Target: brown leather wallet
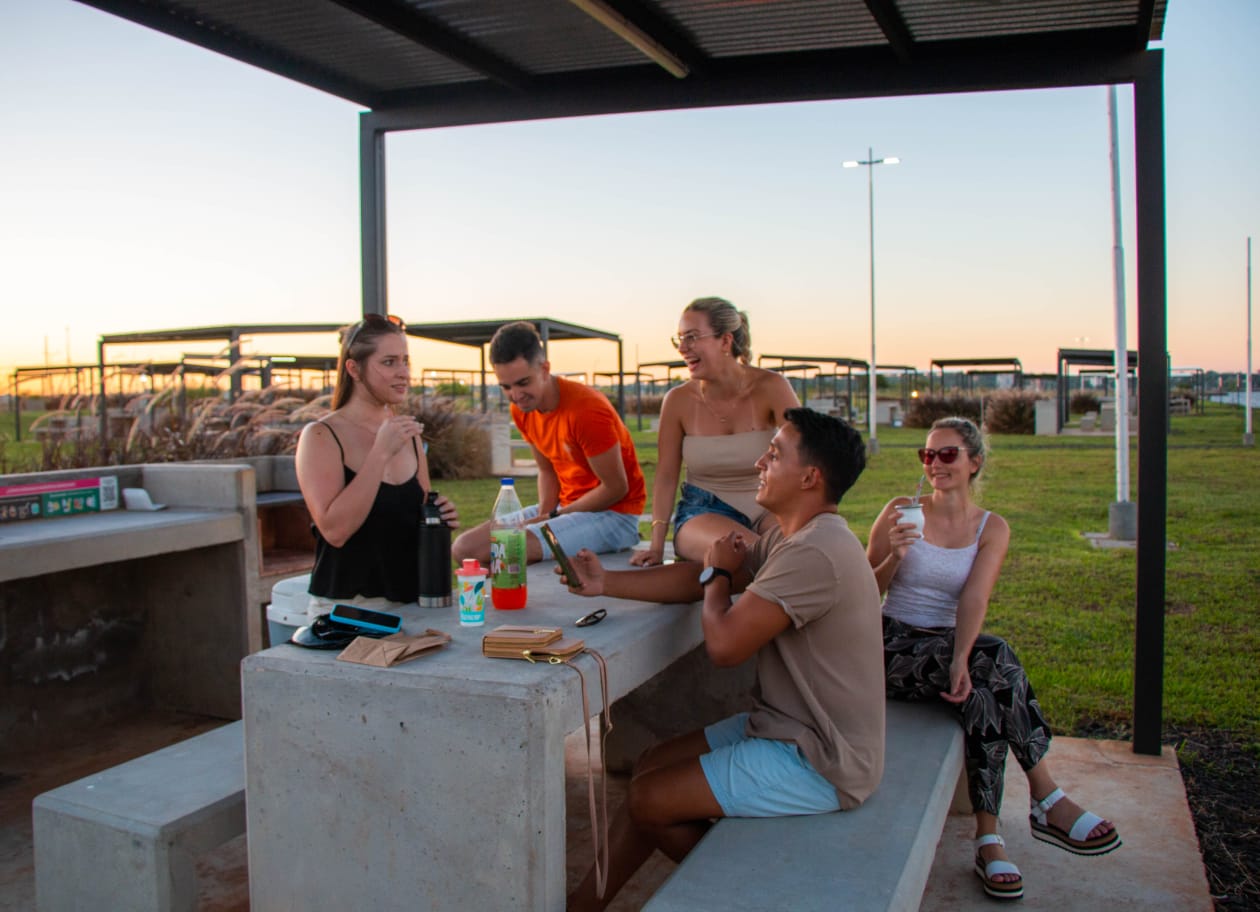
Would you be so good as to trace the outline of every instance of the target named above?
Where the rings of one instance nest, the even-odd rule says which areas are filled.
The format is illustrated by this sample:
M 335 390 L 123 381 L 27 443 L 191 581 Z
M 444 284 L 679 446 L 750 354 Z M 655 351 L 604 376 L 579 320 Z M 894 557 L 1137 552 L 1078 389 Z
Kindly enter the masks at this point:
M 503 625 L 488 632 L 483 636 L 482 645 L 483 655 L 488 657 L 521 659 L 554 663 L 567 661 L 584 650 L 584 641 L 573 638 L 565 638 L 559 628 L 521 626 L 517 625 Z

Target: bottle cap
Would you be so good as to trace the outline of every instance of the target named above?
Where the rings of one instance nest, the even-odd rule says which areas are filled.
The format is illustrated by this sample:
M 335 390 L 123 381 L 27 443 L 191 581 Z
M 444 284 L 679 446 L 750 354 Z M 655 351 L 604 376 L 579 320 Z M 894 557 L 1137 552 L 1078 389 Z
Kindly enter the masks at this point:
M 514 487 L 514 477 L 505 477 L 501 479 L 501 485 L 512 486 Z
M 456 571 L 456 575 L 462 576 L 469 575 L 483 575 L 487 574 L 486 568 L 481 567 L 476 557 L 463 560 L 461 568 Z

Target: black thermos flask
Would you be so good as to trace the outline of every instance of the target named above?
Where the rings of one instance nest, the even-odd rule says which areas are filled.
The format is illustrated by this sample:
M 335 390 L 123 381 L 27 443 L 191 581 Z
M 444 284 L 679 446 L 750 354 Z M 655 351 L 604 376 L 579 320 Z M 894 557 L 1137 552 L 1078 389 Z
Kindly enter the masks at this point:
M 421 509 L 418 546 L 419 568 L 419 588 L 418 603 L 420 607 L 448 607 L 453 604 L 451 577 L 451 529 L 444 521 L 435 502 L 438 492 L 430 490 Z

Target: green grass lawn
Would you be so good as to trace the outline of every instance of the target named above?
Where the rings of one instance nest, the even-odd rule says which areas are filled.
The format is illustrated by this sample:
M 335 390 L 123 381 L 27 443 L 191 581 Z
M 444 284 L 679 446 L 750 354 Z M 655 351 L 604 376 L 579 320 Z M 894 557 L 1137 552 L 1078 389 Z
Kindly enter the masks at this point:
M 1080 533 L 1107 531 L 1109 505 L 1115 498 L 1113 437 L 994 436 L 980 500 L 1012 524 L 1011 552 L 991 603 L 987 629 L 1009 639 L 1026 665 L 1048 717 L 1059 733 L 1100 725 L 1112 730 L 1128 726 L 1132 708 L 1136 554 L 1130 550 L 1095 550 Z M 1260 689 L 1260 606 L 1260 551 L 1251 540 L 1260 512 L 1260 449 L 1242 447 L 1243 415 L 1241 408 L 1209 405 L 1205 415 L 1173 417 L 1169 436 L 1164 713 L 1166 727 L 1201 727 L 1230 730 L 1260 750 L 1260 716 L 1253 702 Z M 921 473 L 914 453 L 926 434 L 907 428 L 880 428 L 881 450 L 839 508 L 862 541 L 886 499 L 911 492 Z M 488 518 L 498 486 L 496 478 L 466 481 L 438 480 L 434 485 L 457 502 L 466 525 Z M 23 412 L 23 442 L 13 442 L 13 412 L 0 413 L 0 473 L 28 450 L 39 451 L 24 428 L 41 412 Z M 650 491 L 656 465 L 655 434 L 647 428 L 633 432 Z M 525 504 L 537 499 L 532 478 L 517 481 Z M 1137 447 L 1130 454 L 1136 493 Z
M 1107 531 L 1109 505 L 1115 498 L 1113 437 L 1043 437 L 995 435 L 980 500 L 1007 518 L 1012 528 L 1011 551 L 990 606 L 987 629 L 1010 640 L 1026 666 L 1050 722 L 1061 734 L 1100 724 L 1111 730 L 1128 727 L 1133 703 L 1135 552 L 1094 549 L 1081 533 Z M 1246 741 L 1260 746 L 1260 717 L 1253 700 L 1260 691 L 1260 612 L 1255 595 L 1260 588 L 1260 551 L 1250 539 L 1260 515 L 1260 450 L 1242 447 L 1243 419 L 1241 408 L 1208 405 L 1207 415 L 1172 418 L 1168 456 L 1168 539 L 1172 546 L 1167 556 L 1164 706 L 1165 727 L 1208 727 L 1235 731 Z M 886 499 L 912 491 L 921 471 L 914 452 L 925 436 L 922 430 L 880 428 L 881 450 L 839 507 L 862 541 Z M 458 504 L 466 524 L 489 517 L 498 482 L 490 479 L 437 483 Z M 654 435 L 647 430 L 633 432 L 650 490 L 656 464 Z M 518 480 L 524 503 L 536 500 L 532 479 Z M 1133 490 L 1136 497 L 1137 446 L 1131 450 Z
M 24 407 L 20 414 L 21 440 L 17 440 L 17 430 L 13 409 L 0 410 L 0 473 L 20 470 L 27 471 L 33 460 L 37 462 L 42 451 L 40 444 L 35 441 L 30 430 L 31 423 L 47 413 L 42 409 L 29 409 Z

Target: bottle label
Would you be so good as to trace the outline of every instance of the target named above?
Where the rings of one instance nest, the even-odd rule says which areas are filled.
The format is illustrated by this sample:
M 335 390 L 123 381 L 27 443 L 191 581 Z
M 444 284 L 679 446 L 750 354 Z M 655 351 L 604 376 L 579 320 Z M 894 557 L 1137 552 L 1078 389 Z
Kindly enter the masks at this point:
M 523 529 L 493 529 L 491 533 L 491 566 L 492 584 L 494 588 L 507 589 L 517 588 L 526 584 L 525 569 L 527 563 L 525 533 Z

